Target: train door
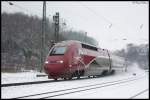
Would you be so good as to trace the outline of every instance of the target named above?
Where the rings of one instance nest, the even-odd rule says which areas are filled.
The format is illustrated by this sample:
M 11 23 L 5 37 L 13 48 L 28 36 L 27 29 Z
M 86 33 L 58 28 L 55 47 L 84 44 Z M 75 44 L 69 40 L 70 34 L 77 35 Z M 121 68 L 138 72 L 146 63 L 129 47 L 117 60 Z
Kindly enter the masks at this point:
M 78 54 L 80 58 L 79 60 L 79 64 L 83 67 L 85 67 L 84 60 L 83 50 L 82 49 L 78 49 Z
M 75 50 L 74 53 L 73 57 L 74 55 L 74 64 L 78 67 L 76 68 L 80 69 L 80 65 L 81 59 L 80 50 L 77 48 L 73 49 Z
M 70 57 L 68 58 L 70 58 L 69 61 L 70 65 L 69 63 L 70 71 L 71 73 L 75 72 L 78 68 L 79 69 L 78 63 L 80 58 L 79 52 L 77 48 L 70 48 L 72 49 L 70 53 Z
M 84 68 L 83 60 L 82 56 L 83 52 L 80 50 L 82 49 L 76 48 L 74 50 L 74 56 L 73 54 L 74 58 L 74 62 L 75 68 L 74 72 L 76 73 L 74 73 L 77 78 L 81 78 L 79 77 L 82 76 L 84 72 L 83 70 Z

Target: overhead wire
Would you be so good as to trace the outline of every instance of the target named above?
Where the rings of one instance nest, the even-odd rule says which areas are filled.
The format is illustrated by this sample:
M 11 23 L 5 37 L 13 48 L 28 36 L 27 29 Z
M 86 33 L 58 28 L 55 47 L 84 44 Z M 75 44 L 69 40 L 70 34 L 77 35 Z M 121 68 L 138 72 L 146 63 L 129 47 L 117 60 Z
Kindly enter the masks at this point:
M 116 28 L 118 32 L 119 32 L 123 35 L 125 34 L 123 33 L 128 33 L 129 34 L 127 31 L 125 32 L 120 29 L 117 25 L 113 25 L 115 24 L 111 22 L 113 21 L 108 20 L 107 18 L 102 15 L 101 15 L 93 10 L 93 9 L 90 8 L 81 2 L 79 4 L 86 8 L 87 10 L 91 12 L 99 18 L 100 17 L 105 20 L 105 21 L 109 23 L 109 28 L 113 28 L 111 27 Z M 140 29 L 142 29 L 143 25 L 142 26 L 141 24 Z M 116 27 L 114 27 L 114 26 L 115 26 Z M 125 38 L 126 38 L 126 37 L 125 36 Z
M 109 23 L 109 28 L 113 27 L 112 26 L 112 22 L 102 15 L 98 14 L 96 13 L 98 12 L 96 12 L 92 9 L 87 6 L 81 2 L 79 4 L 87 9 L 91 12 L 98 17 L 100 17 L 104 19 L 105 21 Z
M 87 6 L 81 2 L 79 4 L 86 8 L 87 10 L 91 12 L 95 15 L 96 15 L 98 19 L 100 16 L 103 20 L 104 18 L 104 22 L 105 20 L 108 24 L 109 22 L 109 24 L 108 28 L 111 29 L 109 28 L 115 28 L 116 30 L 117 31 L 118 31 L 121 36 L 123 39 L 121 39 L 122 40 L 127 41 L 125 40 L 130 40 L 126 38 L 128 37 L 125 36 L 126 32 L 127 34 L 131 34 L 127 31 L 123 31 L 125 30 L 119 29 L 121 28 L 116 25 L 113 24 L 115 23 L 111 23 L 113 22 L 107 19 L 107 18 L 102 15 L 101 15 L 94 10 Z M 142 29 L 143 25 L 142 26 L 141 24 L 140 29 Z M 99 22 L 99 21 L 98 20 L 98 22 Z M 114 27 L 114 26 L 115 26 L 116 27 Z M 122 36 L 123 36 L 124 37 L 122 37 Z M 120 37 L 119 39 L 120 40 Z
M 111 23 L 113 22 L 109 20 L 104 16 L 98 13 L 94 10 L 83 3 L 81 2 L 78 3 L 89 11 L 93 13 L 93 14 L 99 18 L 100 17 L 106 21 L 108 24 L 109 22 L 108 28 L 111 28 L 115 26 L 115 28 L 121 32 L 121 33 L 125 33 L 121 31 L 123 30 L 119 30 L 121 29 L 117 26 L 113 24 L 115 23 Z M 10 4 L 8 5 L 13 5 L 17 7 L 26 11 L 26 12 L 33 13 L 28 10 L 16 4 L 9 1 L 5 1 L 8 3 Z M 77 16 L 81 18 L 84 20 L 85 20 L 86 24 L 88 22 L 84 19 L 86 18 L 84 18 L 79 15 Z M 141 24 L 140 27 L 141 30 L 143 28 L 143 24 Z M 129 32 L 124 32 L 127 33 Z M 98 18 L 98 20 L 99 20 L 99 19 Z
M 97 16 L 103 18 L 107 22 L 109 23 L 109 28 L 111 28 L 112 26 L 115 26 L 116 29 L 119 30 L 121 33 L 124 33 L 124 32 L 122 32 L 122 30 L 120 30 L 120 28 L 117 25 L 114 25 L 114 23 L 112 23 L 111 21 L 106 18 L 106 17 L 104 17 L 104 16 L 99 14 L 99 13 L 96 12 L 94 10 L 85 5 L 85 4 L 82 3 L 82 2 L 80 2 L 80 5 L 84 6 L 85 8 L 87 8 L 88 10 Z M 143 28 L 143 24 L 140 25 L 140 29 L 142 29 Z M 128 33 L 128 32 L 125 32 L 125 33 Z

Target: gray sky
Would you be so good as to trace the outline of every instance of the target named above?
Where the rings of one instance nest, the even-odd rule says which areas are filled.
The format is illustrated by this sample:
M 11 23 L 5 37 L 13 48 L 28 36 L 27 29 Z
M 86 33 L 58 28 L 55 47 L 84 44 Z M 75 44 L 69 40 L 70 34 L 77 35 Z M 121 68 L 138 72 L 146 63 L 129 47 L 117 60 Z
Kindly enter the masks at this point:
M 149 6 L 148 2 L 143 2 L 119 1 L 121 2 L 115 1 L 106 1 L 108 2 L 97 1 L 91 2 L 93 1 L 88 2 L 74 1 L 69 2 L 65 1 L 60 2 L 56 1 L 47 1 L 46 15 L 51 19 L 55 12 L 59 12 L 60 13 L 60 17 L 61 19 L 65 19 L 67 26 L 67 27 L 72 28 L 75 30 L 82 30 L 87 32 L 87 35 L 92 37 L 96 39 L 99 43 L 99 47 L 111 50 L 121 49 L 124 48 L 127 43 L 133 43 L 137 44 L 148 43 L 149 39 L 149 12 L 148 10 Z M 22 2 L 16 1 L 18 2 L 11 1 L 16 5 L 9 5 L 8 2 L 4 1 L 1 3 L 2 13 L 3 11 L 11 13 L 18 12 L 23 12 L 26 14 L 32 15 L 36 15 L 42 18 L 42 14 L 43 2 L 37 1 L 30 1 Z

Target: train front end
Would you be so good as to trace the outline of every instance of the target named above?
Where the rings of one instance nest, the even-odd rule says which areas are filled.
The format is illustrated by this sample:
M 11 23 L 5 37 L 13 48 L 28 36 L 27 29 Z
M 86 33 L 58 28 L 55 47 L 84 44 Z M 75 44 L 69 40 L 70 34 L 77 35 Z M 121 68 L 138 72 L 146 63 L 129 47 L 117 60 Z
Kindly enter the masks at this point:
M 59 78 L 64 77 L 66 76 L 64 76 L 66 73 L 66 68 L 67 60 L 66 56 L 67 46 L 54 46 L 50 51 L 48 55 L 44 64 L 44 69 L 46 73 L 47 75 L 48 73 L 48 78 L 52 78 L 56 80 Z

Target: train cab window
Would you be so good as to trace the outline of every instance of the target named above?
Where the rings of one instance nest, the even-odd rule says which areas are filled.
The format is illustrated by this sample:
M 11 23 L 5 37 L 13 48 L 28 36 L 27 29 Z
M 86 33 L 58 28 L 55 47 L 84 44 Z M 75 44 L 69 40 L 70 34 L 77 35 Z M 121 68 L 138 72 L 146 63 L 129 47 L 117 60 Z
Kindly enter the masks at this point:
M 66 51 L 66 47 L 62 46 L 64 47 L 54 47 L 50 53 L 50 57 L 52 55 L 64 55 L 64 54 Z

